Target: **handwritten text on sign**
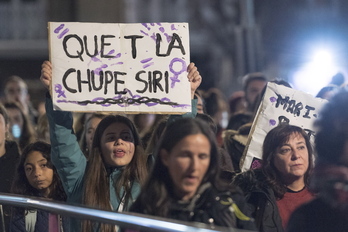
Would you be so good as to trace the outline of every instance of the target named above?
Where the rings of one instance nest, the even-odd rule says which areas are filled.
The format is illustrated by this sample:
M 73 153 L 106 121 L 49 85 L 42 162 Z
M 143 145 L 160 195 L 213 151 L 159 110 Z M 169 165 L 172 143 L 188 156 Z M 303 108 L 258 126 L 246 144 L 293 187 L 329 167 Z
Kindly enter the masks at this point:
M 254 120 L 250 133 L 247 146 L 242 158 L 241 165 L 243 171 L 253 168 L 258 168 L 262 155 L 262 145 L 265 137 L 268 132 L 279 124 L 284 122 L 301 127 L 307 132 L 311 139 L 312 143 L 314 142 L 315 131 L 314 128 L 313 123 L 318 116 L 318 113 L 326 101 L 322 99 L 316 98 L 311 95 L 298 90 L 293 89 L 272 83 L 268 83 L 264 97 L 259 107 L 258 112 Z
M 137 112 L 184 113 L 191 111 L 190 92 L 190 85 L 187 79 L 187 67 L 189 63 L 189 47 L 188 24 L 184 23 L 121 24 L 80 23 L 57 23 L 49 22 L 50 58 L 53 68 L 52 92 L 55 109 L 74 111 L 114 111 Z

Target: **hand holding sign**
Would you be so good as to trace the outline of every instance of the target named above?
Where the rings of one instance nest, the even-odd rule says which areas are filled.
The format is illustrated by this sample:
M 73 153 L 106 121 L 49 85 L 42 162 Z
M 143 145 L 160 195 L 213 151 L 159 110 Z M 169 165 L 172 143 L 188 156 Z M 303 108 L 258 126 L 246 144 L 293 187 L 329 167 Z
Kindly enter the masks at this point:
M 197 90 L 200 85 L 202 81 L 202 78 L 198 70 L 198 69 L 192 61 L 188 66 L 187 69 L 188 74 L 187 76 L 188 80 L 191 84 L 191 100 L 192 98 L 193 100 L 195 91 Z M 51 95 L 51 91 L 52 73 L 52 65 L 50 61 L 44 61 L 42 65 L 41 74 L 40 79 L 45 88 L 49 90 L 49 91 Z M 64 94 L 62 91 L 60 94 Z
M 194 64 L 187 67 L 189 63 L 188 23 L 117 24 L 49 22 L 50 59 L 52 66 L 52 97 L 55 109 L 74 111 L 120 111 L 129 113 L 133 112 L 162 113 L 173 114 L 191 112 L 190 93 L 200 85 L 201 78 Z M 186 82 L 187 71 L 192 85 Z
M 251 168 L 257 168 L 262 163 L 260 162 L 262 155 L 261 153 L 263 141 L 266 135 L 271 129 L 284 122 L 303 128 L 308 134 L 313 141 L 316 132 L 313 125 L 314 120 L 318 117 L 318 113 L 323 104 L 328 101 L 316 98 L 311 95 L 298 90 L 293 89 L 273 83 L 268 83 L 264 96 L 254 120 L 252 126 L 248 139 L 247 145 L 244 151 L 240 164 L 241 170 L 245 171 Z
M 52 66 L 50 62 L 48 61 L 44 61 L 44 63 L 42 65 L 41 74 L 40 79 L 42 83 L 47 90 L 49 90 L 49 91 L 51 95 L 51 90 L 50 88 L 52 80 Z
M 191 84 L 191 99 L 195 98 L 194 97 L 194 94 L 196 90 L 197 90 L 200 85 L 202 81 L 202 78 L 197 68 L 194 63 L 191 62 L 188 67 L 187 69 L 188 73 L 188 79 Z

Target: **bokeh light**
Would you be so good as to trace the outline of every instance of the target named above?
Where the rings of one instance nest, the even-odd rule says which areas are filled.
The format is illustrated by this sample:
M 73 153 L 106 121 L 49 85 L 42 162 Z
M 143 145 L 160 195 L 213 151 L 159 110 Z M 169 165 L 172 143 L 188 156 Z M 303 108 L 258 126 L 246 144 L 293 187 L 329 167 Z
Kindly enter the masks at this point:
M 322 49 L 315 50 L 312 54 L 310 59 L 309 57 L 309 62 L 305 63 L 298 71 L 294 72 L 293 77 L 293 81 L 294 88 L 304 91 L 315 96 L 319 91 L 323 87 L 329 84 L 332 78 L 336 73 L 340 71 L 337 64 L 335 62 L 334 56 L 332 52 L 328 49 L 320 48 Z

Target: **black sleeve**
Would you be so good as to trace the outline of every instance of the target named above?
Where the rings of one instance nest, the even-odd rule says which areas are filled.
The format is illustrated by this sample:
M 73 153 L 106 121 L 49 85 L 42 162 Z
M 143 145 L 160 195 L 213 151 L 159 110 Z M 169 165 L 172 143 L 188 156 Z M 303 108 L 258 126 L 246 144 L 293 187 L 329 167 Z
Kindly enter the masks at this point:
M 311 220 L 308 220 L 308 214 L 305 207 L 300 207 L 292 213 L 288 222 L 287 229 L 286 227 L 286 232 L 308 232 L 312 231 L 313 228 L 309 229 L 308 227 L 309 223 Z
M 257 230 L 254 219 L 252 216 L 252 212 L 250 207 L 245 200 L 245 197 L 240 192 L 236 192 L 232 194 L 232 198 L 238 208 L 238 209 L 236 209 L 234 209 L 237 220 L 237 228 L 242 229 L 248 230 L 252 230 L 256 231 Z M 235 212 L 239 209 L 241 211 L 239 212 Z

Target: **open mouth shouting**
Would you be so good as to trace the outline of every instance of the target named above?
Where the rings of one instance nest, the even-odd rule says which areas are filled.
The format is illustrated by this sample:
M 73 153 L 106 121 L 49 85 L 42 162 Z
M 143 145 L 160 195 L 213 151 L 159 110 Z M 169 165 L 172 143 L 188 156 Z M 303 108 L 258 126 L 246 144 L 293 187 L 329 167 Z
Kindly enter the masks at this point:
M 113 156 L 116 158 L 120 158 L 125 156 L 126 153 L 125 150 L 121 149 L 115 149 L 113 152 Z

